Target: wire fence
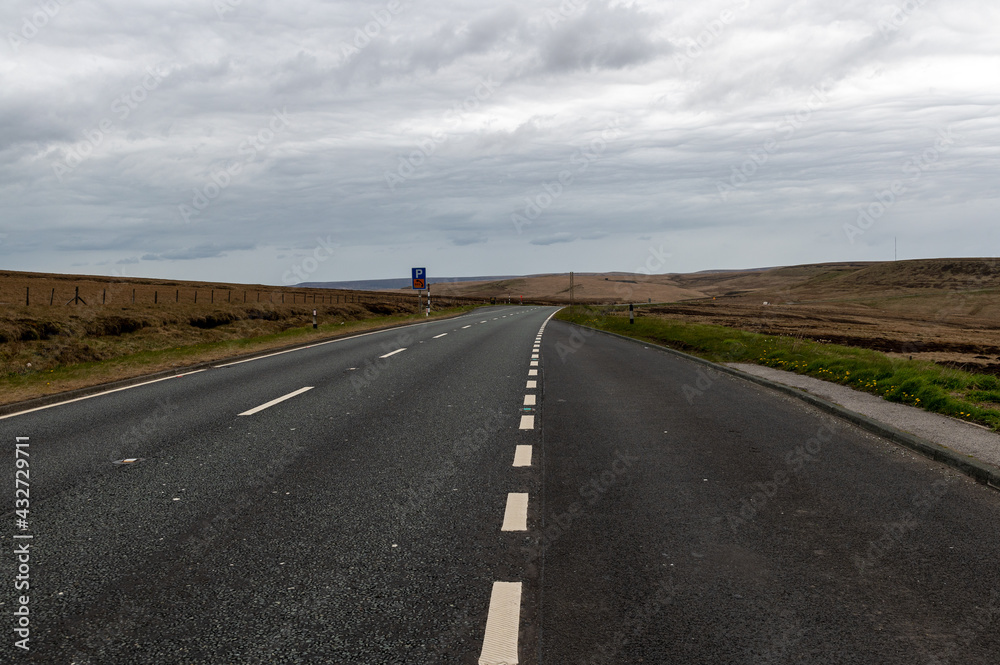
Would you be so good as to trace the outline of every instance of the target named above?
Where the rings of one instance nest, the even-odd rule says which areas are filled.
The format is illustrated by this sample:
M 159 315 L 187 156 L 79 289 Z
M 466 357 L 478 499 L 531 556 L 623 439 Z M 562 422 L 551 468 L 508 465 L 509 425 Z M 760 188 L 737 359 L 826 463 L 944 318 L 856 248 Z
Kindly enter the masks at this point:
M 253 288 L 175 287 L 149 284 L 92 283 L 80 285 L 0 287 L 0 305 L 29 307 L 163 305 L 175 304 L 208 305 L 241 304 L 305 305 L 390 304 L 419 306 L 426 303 L 426 296 L 419 295 L 416 291 L 411 294 L 384 292 L 366 292 L 323 289 Z M 481 304 L 487 299 L 456 296 L 435 297 L 431 296 L 436 308 L 467 304 Z

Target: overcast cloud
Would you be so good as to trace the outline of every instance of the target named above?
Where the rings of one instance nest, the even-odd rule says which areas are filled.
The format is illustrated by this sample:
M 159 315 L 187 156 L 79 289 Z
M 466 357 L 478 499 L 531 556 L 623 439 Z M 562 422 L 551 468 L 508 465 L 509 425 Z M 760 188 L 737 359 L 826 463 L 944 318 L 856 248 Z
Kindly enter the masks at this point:
M 984 0 L 910 0 L 905 3 L 743 0 L 691 2 L 532 1 L 495 3 L 443 0 L 435 3 L 296 0 L 13 0 L 0 10 L 0 268 L 21 270 L 283 283 L 292 269 L 313 268 L 308 281 L 402 277 L 418 265 L 439 276 L 638 269 L 654 256 L 668 255 L 659 272 L 892 258 L 894 236 L 902 258 L 997 255 L 1000 139 L 1000 5 Z

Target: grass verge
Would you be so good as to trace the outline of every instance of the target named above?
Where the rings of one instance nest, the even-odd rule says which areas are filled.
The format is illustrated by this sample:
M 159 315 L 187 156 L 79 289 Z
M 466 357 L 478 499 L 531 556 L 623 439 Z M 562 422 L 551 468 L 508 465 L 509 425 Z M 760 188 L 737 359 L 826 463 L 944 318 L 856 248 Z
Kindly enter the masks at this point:
M 880 396 L 889 401 L 902 403 L 987 426 L 1000 432 L 1000 410 L 991 405 L 1000 404 L 1000 377 L 945 368 L 932 362 L 894 358 L 876 351 L 797 338 L 760 334 L 714 325 L 691 323 L 652 316 L 639 317 L 630 325 L 627 316 L 600 308 L 579 306 L 561 310 L 555 318 L 675 348 L 718 363 L 744 362 L 758 364 L 814 377 Z
M 203 363 L 315 341 L 347 336 L 376 328 L 417 322 L 457 315 L 472 310 L 476 306 L 462 306 L 437 311 L 429 317 L 418 314 L 382 316 L 336 323 L 320 324 L 316 330 L 309 324 L 270 334 L 190 344 L 169 348 L 146 350 L 99 361 L 59 365 L 39 371 L 12 373 L 0 377 L 0 404 L 9 404 L 56 393 L 141 376 L 168 369 L 180 369 Z

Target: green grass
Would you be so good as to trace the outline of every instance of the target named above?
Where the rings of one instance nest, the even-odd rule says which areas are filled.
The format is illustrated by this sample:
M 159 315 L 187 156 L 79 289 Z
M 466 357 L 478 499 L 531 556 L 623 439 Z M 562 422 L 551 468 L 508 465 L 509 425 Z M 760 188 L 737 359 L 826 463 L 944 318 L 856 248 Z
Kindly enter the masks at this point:
M 795 338 L 760 334 L 714 325 L 700 324 L 650 316 L 639 317 L 630 326 L 628 316 L 598 308 L 578 306 L 561 310 L 556 318 L 671 347 L 720 363 L 738 362 L 758 364 L 815 377 L 881 396 L 887 400 L 911 405 L 988 426 L 1000 432 L 1000 411 L 990 407 L 1000 403 L 1000 378 L 991 375 L 975 374 L 943 367 L 932 362 L 894 358 L 876 351 Z

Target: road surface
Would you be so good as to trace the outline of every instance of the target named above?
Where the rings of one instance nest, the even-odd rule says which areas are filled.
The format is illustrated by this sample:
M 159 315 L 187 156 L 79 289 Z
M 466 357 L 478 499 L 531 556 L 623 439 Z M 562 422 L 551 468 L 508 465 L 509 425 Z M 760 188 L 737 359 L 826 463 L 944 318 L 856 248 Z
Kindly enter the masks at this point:
M 7 622 L 0 660 L 51 663 L 522 663 L 992 663 L 998 652 L 998 494 L 796 401 L 644 346 L 550 321 L 555 308 L 495 307 L 452 319 L 379 332 L 233 364 L 1 419 L 8 552 L 3 562 L 9 581 L 0 601 Z M 15 514 L 17 436 L 30 478 L 30 513 Z M 17 647 L 20 608 L 27 607 L 29 652 Z M 29 591 L 15 591 L 20 565 L 28 566 Z

